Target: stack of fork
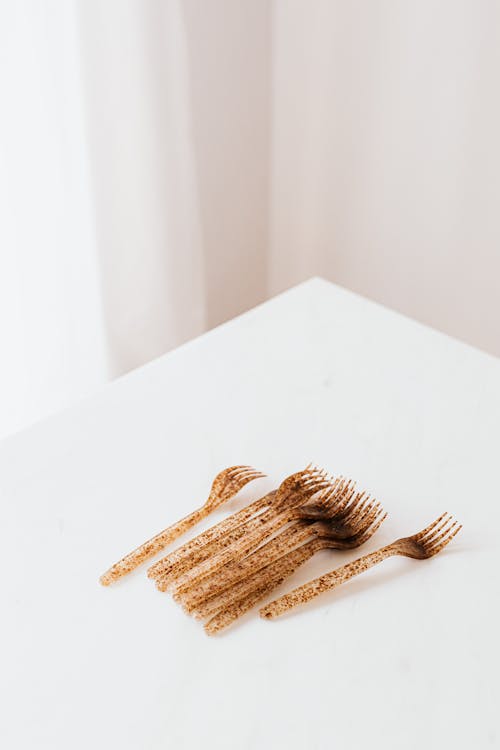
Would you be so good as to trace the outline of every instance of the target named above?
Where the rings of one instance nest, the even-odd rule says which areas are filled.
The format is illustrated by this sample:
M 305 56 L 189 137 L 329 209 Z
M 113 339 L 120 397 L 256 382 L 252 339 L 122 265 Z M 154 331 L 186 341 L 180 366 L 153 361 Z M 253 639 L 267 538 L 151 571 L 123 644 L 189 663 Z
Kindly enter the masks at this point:
M 365 492 L 357 490 L 354 481 L 341 477 L 334 478 L 321 469 L 309 465 L 305 469 L 287 477 L 278 487 L 190 540 L 151 566 L 147 573 L 162 593 L 169 590 L 187 613 L 204 622 L 205 631 L 211 635 L 225 628 L 263 599 L 317 552 L 324 549 L 345 551 L 359 547 L 371 538 L 386 518 L 382 506 Z M 427 559 L 437 554 L 451 541 L 461 528 L 448 514 L 443 514 L 421 532 L 394 542 L 305 584 L 263 607 L 260 611 L 262 618 L 271 619 L 364 571 L 393 555 Z M 249 466 L 233 466 L 219 473 L 214 480 L 207 502 L 182 520 L 164 530 L 113 565 L 99 580 L 108 586 L 157 553 L 237 493 L 249 482 L 265 476 Z
M 354 482 L 340 477 L 334 479 L 318 468 L 308 467 L 302 471 L 287 477 L 275 491 L 184 545 L 148 569 L 148 576 L 154 579 L 160 591 L 172 590 L 174 598 L 188 613 L 206 621 L 206 633 L 213 634 L 226 627 L 262 599 L 318 551 L 324 549 L 348 550 L 360 546 L 372 536 L 386 517 L 380 504 L 365 493 L 357 491 Z

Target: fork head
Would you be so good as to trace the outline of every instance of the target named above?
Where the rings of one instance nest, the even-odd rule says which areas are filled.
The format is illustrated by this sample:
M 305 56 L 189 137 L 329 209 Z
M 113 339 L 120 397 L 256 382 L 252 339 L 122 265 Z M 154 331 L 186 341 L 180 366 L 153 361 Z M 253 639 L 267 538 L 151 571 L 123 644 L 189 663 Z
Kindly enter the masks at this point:
M 314 503 L 309 503 L 297 510 L 297 516 L 303 519 L 327 522 L 324 528 L 328 530 L 330 537 L 340 539 L 347 539 L 364 532 L 374 518 L 378 518 L 382 510 L 381 505 L 364 492 L 356 492 L 355 482 L 341 478 L 332 488 L 321 493 L 319 500 Z
M 336 512 L 340 512 L 353 496 L 355 483 L 351 480 L 347 480 L 343 477 L 337 477 L 315 498 L 311 501 L 303 505 L 296 511 L 299 518 L 311 520 L 320 520 L 332 517 Z
M 220 472 L 213 481 L 208 499 L 205 504 L 206 508 L 214 509 L 231 498 L 249 482 L 255 479 L 267 476 L 249 466 L 232 466 Z
M 380 503 L 368 498 L 358 501 L 351 511 L 344 519 L 336 517 L 315 523 L 314 528 L 317 535 L 330 543 L 335 542 L 337 549 L 349 549 L 359 546 L 368 540 L 378 529 L 387 516 Z
M 321 490 L 332 487 L 336 480 L 329 476 L 326 471 L 310 465 L 304 470 L 293 474 L 285 478 L 279 486 L 276 493 L 276 501 L 278 505 L 286 506 L 290 501 L 294 506 L 304 502 L 309 498 Z
M 397 540 L 392 546 L 395 552 L 416 559 L 427 559 L 437 554 L 445 547 L 446 547 L 462 527 L 448 513 L 444 513 L 437 519 L 422 531 L 412 536 Z

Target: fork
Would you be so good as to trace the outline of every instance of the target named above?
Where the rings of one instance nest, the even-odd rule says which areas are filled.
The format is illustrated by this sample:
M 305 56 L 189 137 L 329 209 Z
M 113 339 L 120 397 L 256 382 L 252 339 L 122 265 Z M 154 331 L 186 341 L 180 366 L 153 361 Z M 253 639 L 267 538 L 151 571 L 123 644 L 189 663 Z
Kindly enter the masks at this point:
M 176 523 L 170 526 L 128 554 L 115 564 L 100 577 L 100 583 L 106 586 L 132 571 L 140 564 L 154 555 L 211 513 L 215 509 L 231 498 L 249 482 L 266 475 L 248 466 L 232 466 L 220 472 L 213 481 L 209 495 L 204 505 Z
M 333 492 L 338 482 L 322 475 L 320 479 L 310 481 L 298 489 L 295 482 L 291 489 L 287 488 L 288 479 L 283 482 L 278 489 L 274 506 L 267 511 L 247 523 L 238 540 L 229 545 L 224 545 L 224 548 L 184 574 L 177 580 L 174 597 L 177 601 L 190 589 L 201 581 L 222 568 L 228 563 L 241 558 L 260 545 L 264 539 L 276 530 L 274 524 L 276 519 L 286 518 L 291 520 L 295 515 L 295 509 L 319 491 L 327 487 Z
M 254 534 L 258 534 L 257 540 L 265 537 L 270 528 L 269 523 L 283 512 L 283 507 L 287 505 L 294 513 L 297 507 L 302 508 L 308 519 L 324 517 L 328 507 L 327 498 L 335 491 L 340 496 L 340 491 L 334 490 L 339 484 L 339 479 L 331 480 L 323 470 L 314 469 L 317 474 L 310 475 L 309 468 L 304 472 L 300 472 L 285 479 L 274 493 L 273 501 L 269 502 L 266 514 L 257 515 L 230 532 L 218 538 L 218 542 L 209 546 L 205 546 L 196 557 L 191 557 L 187 567 L 177 565 L 173 571 L 156 577 L 157 588 L 161 591 L 167 590 L 175 582 L 180 593 L 196 586 L 200 571 L 199 565 L 212 555 L 229 549 L 232 554 L 250 539 L 250 547 L 257 545 Z M 311 496 L 323 490 L 318 501 L 314 503 L 307 502 Z M 352 488 L 348 482 L 343 488 L 344 495 Z M 190 570 L 194 571 L 188 578 L 184 575 Z M 230 560 L 223 570 L 227 570 L 231 564 Z M 290 533 L 299 530 L 291 528 Z M 217 575 L 217 570 L 210 577 Z
M 444 513 L 437 519 L 422 531 L 412 536 L 399 539 L 388 545 L 311 581 L 305 584 L 264 606 L 260 611 L 261 618 L 271 619 L 279 616 L 296 606 L 312 599 L 325 591 L 335 588 L 354 576 L 359 574 L 388 558 L 396 555 L 400 555 L 420 560 L 430 558 L 439 553 L 454 537 L 462 527 L 448 513 Z
M 177 579 L 180 575 L 204 560 L 212 553 L 219 543 L 224 542 L 221 547 L 238 539 L 245 533 L 246 523 L 266 509 L 279 508 L 290 494 L 304 494 L 305 500 L 308 495 L 308 488 L 310 483 L 315 486 L 327 486 L 326 471 L 308 465 L 305 469 L 289 476 L 283 481 L 278 489 L 271 492 L 259 499 L 195 537 L 160 560 L 148 569 L 148 577 L 161 581 L 160 590 L 166 590 L 172 581 Z
M 268 593 L 281 584 L 317 552 L 323 549 L 346 550 L 361 546 L 376 532 L 387 516 L 379 507 L 369 515 L 354 536 L 342 540 L 327 536 L 326 531 L 324 536 L 316 538 L 292 551 L 280 558 L 214 599 L 207 601 L 192 613 L 198 619 L 212 618 L 204 625 L 206 633 L 212 635 L 226 627 L 250 609 L 259 601 L 266 597 Z
M 316 503 L 303 505 L 294 511 L 299 520 L 243 560 L 236 559 L 226 565 L 216 574 L 200 581 L 183 594 L 176 592 L 176 598 L 182 602 L 188 612 L 195 608 L 205 600 L 227 589 L 291 550 L 312 536 L 320 536 L 339 540 L 351 537 L 361 531 L 374 513 L 377 517 L 382 510 L 380 504 L 373 500 L 363 492 L 356 493 L 352 482 L 341 481 L 330 490 L 325 490 Z

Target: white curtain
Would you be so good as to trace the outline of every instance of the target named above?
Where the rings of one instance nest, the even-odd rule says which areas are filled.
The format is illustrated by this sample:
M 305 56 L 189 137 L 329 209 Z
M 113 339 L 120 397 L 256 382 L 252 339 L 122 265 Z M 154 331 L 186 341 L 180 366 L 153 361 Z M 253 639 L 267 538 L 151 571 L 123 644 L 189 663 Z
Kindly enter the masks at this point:
M 209 0 L 0 0 L 0 436 L 11 432 L 91 391 L 95 386 L 141 364 L 298 281 L 317 273 L 500 355 L 500 140 L 500 6 L 486 0 L 444 0 L 410 3 L 381 0 Z
M 77 5 L 76 24 L 82 68 L 82 97 L 86 114 L 88 162 L 90 166 L 96 253 L 110 376 L 119 374 L 155 357 L 203 330 L 205 322 L 202 243 L 195 157 L 193 151 L 186 37 L 179 2 L 155 3 L 86 0 Z
M 99 384 L 145 362 L 264 299 L 264 258 L 267 230 L 268 75 L 270 12 L 267 2 L 237 3 L 219 0 L 204 4 L 191 0 L 0 0 L 0 341 L 0 436 L 14 431 L 88 393 Z

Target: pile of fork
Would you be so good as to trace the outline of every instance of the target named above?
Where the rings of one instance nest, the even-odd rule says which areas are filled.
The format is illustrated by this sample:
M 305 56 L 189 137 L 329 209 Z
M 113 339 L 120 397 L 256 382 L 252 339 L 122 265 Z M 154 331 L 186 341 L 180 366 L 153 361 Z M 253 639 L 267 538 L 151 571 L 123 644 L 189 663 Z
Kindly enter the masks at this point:
M 277 488 L 187 542 L 151 566 L 147 573 L 162 593 L 169 590 L 187 613 L 205 622 L 204 629 L 210 636 L 225 628 L 263 599 L 317 552 L 322 549 L 349 550 L 360 546 L 373 536 L 387 516 L 381 505 L 365 492 L 357 490 L 354 481 L 341 477 L 332 477 L 318 467 L 309 467 L 288 477 Z M 461 528 L 448 514 L 444 514 L 419 534 L 399 540 L 302 586 L 260 609 L 261 617 L 271 619 L 360 573 L 388 557 L 399 554 L 420 559 L 431 557 L 441 550 Z M 117 563 L 101 577 L 101 584 L 106 585 L 118 579 L 161 550 L 244 487 L 247 483 L 264 475 L 247 465 L 227 468 L 215 477 L 208 500 L 202 507 L 142 545 Z

